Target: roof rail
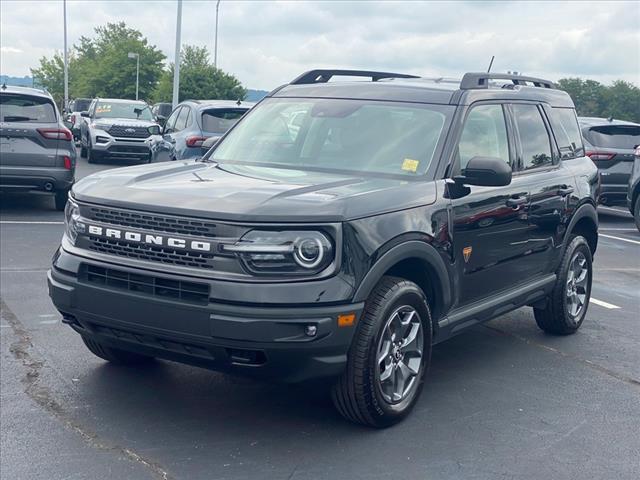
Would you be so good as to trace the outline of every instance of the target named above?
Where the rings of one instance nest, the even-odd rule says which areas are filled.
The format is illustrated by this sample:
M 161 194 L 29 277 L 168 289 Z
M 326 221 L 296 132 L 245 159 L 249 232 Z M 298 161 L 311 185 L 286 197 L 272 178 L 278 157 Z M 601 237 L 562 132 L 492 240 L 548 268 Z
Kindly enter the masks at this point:
M 321 69 L 316 69 L 304 73 L 289 83 L 292 85 L 324 83 L 328 82 L 333 76 L 342 76 L 365 77 L 371 78 L 373 82 L 383 79 L 392 78 L 421 78 L 414 75 L 396 73 L 371 71 L 349 70 Z
M 542 88 L 555 89 L 557 88 L 553 82 L 539 78 L 508 74 L 479 72 L 471 72 L 464 75 L 460 84 L 460 90 L 481 89 L 489 88 L 489 80 L 510 80 L 515 85 L 526 85 L 528 82 L 533 84 L 533 86 Z

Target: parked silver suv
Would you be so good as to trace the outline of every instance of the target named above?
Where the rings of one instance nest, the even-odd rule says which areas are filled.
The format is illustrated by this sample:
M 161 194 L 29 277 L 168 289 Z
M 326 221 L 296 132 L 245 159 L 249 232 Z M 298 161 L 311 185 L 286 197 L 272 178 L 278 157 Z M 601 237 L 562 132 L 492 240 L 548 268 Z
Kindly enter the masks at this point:
M 56 210 L 64 210 L 69 191 L 74 181 L 76 158 L 76 151 L 71 131 L 64 126 L 62 118 L 51 96 L 46 92 L 31 88 L 16 87 L 3 85 L 0 89 L 0 191 L 36 191 L 54 194 Z
M 87 112 L 81 112 L 84 119 L 81 126 L 81 156 L 87 158 L 89 163 L 94 163 L 105 157 L 133 159 L 146 162 L 151 160 L 150 146 L 153 136 L 160 134 L 160 127 L 156 122 L 149 106 L 142 101 L 97 98 L 92 102 Z

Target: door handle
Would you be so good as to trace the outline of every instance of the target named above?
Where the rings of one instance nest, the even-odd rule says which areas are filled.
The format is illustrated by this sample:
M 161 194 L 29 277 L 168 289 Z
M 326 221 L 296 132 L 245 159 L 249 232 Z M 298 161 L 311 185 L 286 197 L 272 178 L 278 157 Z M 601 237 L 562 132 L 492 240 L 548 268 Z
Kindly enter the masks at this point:
M 513 196 L 506 200 L 506 205 L 515 209 L 517 209 L 522 205 L 526 204 L 528 202 L 528 198 L 525 196 Z
M 574 188 L 572 186 L 562 185 L 558 190 L 558 194 L 563 197 L 569 195 L 574 192 Z

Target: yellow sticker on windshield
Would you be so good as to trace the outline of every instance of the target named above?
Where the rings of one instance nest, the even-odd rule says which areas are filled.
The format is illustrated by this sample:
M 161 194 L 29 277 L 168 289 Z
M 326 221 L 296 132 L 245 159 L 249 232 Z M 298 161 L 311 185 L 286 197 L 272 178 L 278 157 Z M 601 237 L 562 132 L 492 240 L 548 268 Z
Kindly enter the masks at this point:
M 109 104 L 103 104 L 96 107 L 96 113 L 104 113 L 111 112 L 111 105 Z
M 411 172 L 415 173 L 417 170 L 419 165 L 419 161 L 413 159 L 405 158 L 402 164 L 402 170 Z

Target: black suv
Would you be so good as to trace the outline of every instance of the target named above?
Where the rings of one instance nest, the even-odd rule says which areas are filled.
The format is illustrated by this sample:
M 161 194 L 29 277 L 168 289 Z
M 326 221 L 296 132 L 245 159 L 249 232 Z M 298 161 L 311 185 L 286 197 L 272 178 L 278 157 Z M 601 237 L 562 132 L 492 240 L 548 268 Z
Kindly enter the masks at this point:
M 66 214 L 67 229 L 48 276 L 50 294 L 58 310 L 94 354 L 112 362 L 133 363 L 159 357 L 216 369 L 295 382 L 321 378 L 332 380 L 332 396 L 337 409 L 350 420 L 379 428 L 401 420 L 417 402 L 433 346 L 469 327 L 523 306 L 533 306 L 539 328 L 552 334 L 573 334 L 584 320 L 590 298 L 592 262 L 598 239 L 596 208 L 598 170 L 584 152 L 572 99 L 546 80 L 500 74 L 468 73 L 456 84 L 384 72 L 314 70 L 273 91 L 229 131 L 201 160 L 164 163 L 97 173 L 75 184 Z M 336 75 L 366 77 L 372 81 L 328 81 Z

